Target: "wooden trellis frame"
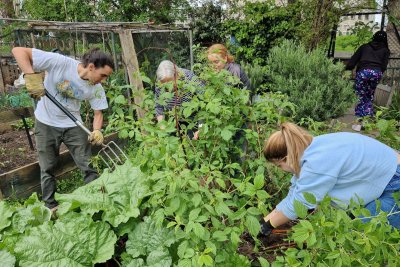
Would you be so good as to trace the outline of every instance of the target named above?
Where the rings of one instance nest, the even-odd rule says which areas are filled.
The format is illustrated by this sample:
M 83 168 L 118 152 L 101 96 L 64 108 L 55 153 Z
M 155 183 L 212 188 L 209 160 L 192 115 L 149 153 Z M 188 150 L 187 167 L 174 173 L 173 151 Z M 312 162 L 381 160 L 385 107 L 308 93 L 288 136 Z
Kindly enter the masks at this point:
M 71 32 L 75 34 L 80 33 L 99 33 L 110 32 L 114 34 L 118 34 L 120 40 L 122 51 L 122 57 L 125 68 L 128 75 L 129 82 L 132 87 L 132 91 L 134 98 L 135 107 L 138 118 L 143 118 L 145 112 L 140 107 L 143 100 L 143 91 L 144 89 L 140 73 L 139 65 L 134 45 L 132 34 L 137 33 L 151 32 L 155 33 L 160 32 L 187 32 L 189 37 L 190 63 L 193 67 L 192 34 L 192 33 L 190 28 L 186 25 L 156 25 L 143 23 L 129 22 L 68 22 L 46 21 L 15 19 L 5 19 L 2 20 L 27 22 L 28 28 L 30 30 L 62 32 Z M 32 43 L 33 47 L 35 44 L 33 36 L 31 35 Z M 116 61 L 115 51 L 113 51 L 114 60 Z

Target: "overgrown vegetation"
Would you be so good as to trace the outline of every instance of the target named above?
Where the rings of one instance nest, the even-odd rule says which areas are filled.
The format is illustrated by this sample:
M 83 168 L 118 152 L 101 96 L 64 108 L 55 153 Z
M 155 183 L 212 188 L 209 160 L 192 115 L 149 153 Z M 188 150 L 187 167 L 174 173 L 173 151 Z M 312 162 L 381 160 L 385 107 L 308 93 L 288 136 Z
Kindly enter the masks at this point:
M 247 4 L 244 8 L 244 20 L 227 21 L 228 31 L 235 32 L 240 43 L 233 46 L 240 58 L 253 63 L 243 65 L 259 95 L 253 104 L 249 105 L 249 92 L 237 89 L 238 80 L 225 71 L 218 73 L 203 65 L 194 66 L 197 74 L 205 83 L 204 87 L 183 84 L 179 81 L 166 84 L 160 102 L 189 90 L 195 95 L 192 101 L 166 114 L 166 120 L 158 124 L 154 118 L 153 67 L 147 57 L 142 69 L 150 72 L 149 76 L 141 75 L 146 87 L 141 108 L 146 111 L 146 116 L 139 120 L 134 116 L 136 107 L 127 92 L 132 86 L 123 84 L 122 71 L 115 75 L 106 90 L 109 101 L 107 132 L 118 132 L 120 138 L 129 139 L 129 161 L 112 172 L 105 169 L 100 178 L 87 185 L 83 185 L 81 174 L 74 173 L 72 179 L 58 182 L 56 198 L 60 204 L 57 214 L 52 216 L 35 194 L 23 202 L 0 202 L 0 261 L 3 266 L 90 266 L 105 262 L 122 266 L 244 266 L 397 266 L 400 254 L 399 231 L 386 224 L 387 214 L 382 213 L 367 223 L 361 223 L 357 216 L 369 216 L 368 212 L 355 204 L 348 211 L 331 207 L 329 198 L 325 198 L 316 211 L 310 214 L 302 204 L 294 203 L 299 218 L 283 242 L 269 246 L 269 240 L 259 240 L 257 236 L 260 229 L 259 217 L 269 212 L 287 192 L 289 177 L 275 167 L 265 163 L 262 155 L 263 141 L 281 122 L 293 119 L 316 135 L 340 130 L 342 125 L 333 119 L 328 125 L 329 118 L 339 116 L 353 100 L 352 83 L 343 77 L 343 66 L 326 59 L 323 47 L 312 51 L 292 41 L 282 41 L 283 37 L 298 40 L 308 40 L 307 48 L 317 40 L 322 47 L 325 40 L 319 29 L 306 34 L 301 19 L 308 18 L 311 24 L 325 30 L 336 17 L 318 19 L 315 13 L 321 9 L 325 15 L 336 10 L 323 9 L 333 1 L 298 1 L 287 8 L 278 8 L 269 3 Z M 157 6 L 165 3 L 167 7 L 148 13 L 139 13 L 149 6 L 146 2 L 121 1 L 110 3 L 94 1 L 101 4 L 98 11 L 106 20 L 139 18 L 142 22 L 155 17 L 156 22 L 171 19 L 171 5 L 182 1 L 163 1 L 152 4 Z M 375 134 L 376 138 L 396 149 L 400 149 L 398 94 L 389 108 L 378 112 L 375 118 L 365 122 L 366 132 Z M 203 43 L 219 41 L 209 35 L 218 36 L 220 28 L 209 21 L 200 21 L 196 35 Z M 56 15 L 50 8 L 49 16 L 63 16 L 68 20 L 75 20 L 86 11 L 93 16 L 93 10 L 76 11 L 77 1 L 67 1 L 68 7 Z M 26 1 L 44 4 L 34 12 L 43 12 L 47 4 L 60 8 L 64 4 L 56 1 L 41 2 Z M 197 130 L 201 122 L 200 140 L 192 140 L 187 137 L 188 130 Z M 24 98 L 11 100 L 0 98 L 7 105 L 24 106 Z M 316 198 L 306 193 L 307 202 L 314 203 Z M 176 121 L 185 122 L 178 133 Z M 245 245 L 251 246 L 245 254 L 240 248 Z M 90 121 L 90 114 L 87 110 L 83 117 Z M 305 5 L 309 5 L 308 13 L 304 11 Z
M 288 235 L 288 241 L 270 247 L 256 237 L 260 229 L 258 220 L 260 215 L 268 213 L 287 192 L 288 177 L 272 166 L 266 165 L 262 155 L 263 140 L 279 123 L 289 119 L 281 115 L 295 113 L 295 108 L 285 95 L 276 93 L 260 96 L 259 101 L 252 105 L 248 104 L 249 93 L 236 87 L 237 80 L 224 71 L 217 73 L 205 67 L 199 76 L 205 81 L 205 87 L 185 86 L 178 81 L 178 93 L 174 87 L 174 82 L 165 85 L 161 100 L 186 90 L 197 92 L 192 102 L 168 113 L 165 121 L 157 123 L 153 120 L 154 97 L 148 90 L 141 108 L 148 111 L 144 119 L 137 121 L 120 112 L 127 106 L 128 100 L 123 91 L 123 86 L 114 86 L 112 97 L 113 114 L 110 119 L 109 130 L 118 131 L 121 137 L 130 139 L 128 150 L 130 161 L 112 171 L 105 170 L 100 178 L 69 193 L 56 194 L 56 198 L 60 204 L 56 218 L 51 218 L 49 210 L 33 195 L 22 205 L 12 205 L 0 201 L 0 258 L 3 266 L 27 266 L 47 264 L 61 265 L 88 266 L 107 261 L 126 266 L 270 266 L 298 266 L 315 263 L 360 266 L 373 260 L 378 266 L 395 263 L 399 253 L 399 232 L 382 223 L 387 219 L 384 213 L 363 225 L 358 219 L 352 220 L 345 211 L 335 209 L 329 205 L 330 199 L 325 199 L 317 211 L 308 216 L 306 207 L 296 203 L 296 211 L 301 219 Z M 336 124 L 328 125 L 308 118 L 305 122 L 314 133 L 339 130 Z M 186 135 L 187 130 L 195 128 L 200 120 L 203 124 L 199 140 L 189 140 Z M 251 254 L 238 254 L 246 236 L 251 240 Z M 180 135 L 176 130 L 175 119 L 187 121 L 187 127 L 182 126 Z M 365 214 L 365 210 L 355 206 L 349 212 L 355 215 Z M 391 145 L 400 144 L 399 138 L 394 138 Z M 307 201 L 313 202 L 313 197 L 307 194 Z M 391 136 L 382 132 L 382 138 Z M 383 119 L 377 118 L 377 125 Z M 245 138 L 248 145 L 243 146 Z

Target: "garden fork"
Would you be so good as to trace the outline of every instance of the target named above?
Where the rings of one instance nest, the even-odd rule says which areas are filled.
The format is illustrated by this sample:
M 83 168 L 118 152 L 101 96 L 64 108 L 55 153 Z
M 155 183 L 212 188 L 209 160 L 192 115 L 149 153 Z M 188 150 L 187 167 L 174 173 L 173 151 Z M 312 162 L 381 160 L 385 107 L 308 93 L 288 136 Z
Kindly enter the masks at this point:
M 121 149 L 114 141 L 111 141 L 106 144 L 101 144 L 102 147 L 98 154 L 100 158 L 109 169 L 114 169 L 117 165 L 122 164 L 128 159 L 127 155 Z M 91 131 L 87 128 L 70 112 L 60 103 L 45 89 L 45 95 L 58 107 L 78 126 L 83 130 L 89 135 L 91 134 Z

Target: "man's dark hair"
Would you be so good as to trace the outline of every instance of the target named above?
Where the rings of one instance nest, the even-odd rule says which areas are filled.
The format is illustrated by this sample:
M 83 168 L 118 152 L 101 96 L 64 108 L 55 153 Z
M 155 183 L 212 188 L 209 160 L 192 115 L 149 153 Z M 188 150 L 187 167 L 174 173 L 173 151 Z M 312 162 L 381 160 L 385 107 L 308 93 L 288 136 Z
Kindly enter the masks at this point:
M 93 48 L 85 53 L 82 58 L 82 63 L 84 67 L 87 67 L 90 63 L 94 64 L 95 68 L 101 68 L 107 66 L 108 66 L 112 69 L 114 69 L 114 64 L 113 60 L 110 55 L 107 54 L 100 50 L 100 48 Z

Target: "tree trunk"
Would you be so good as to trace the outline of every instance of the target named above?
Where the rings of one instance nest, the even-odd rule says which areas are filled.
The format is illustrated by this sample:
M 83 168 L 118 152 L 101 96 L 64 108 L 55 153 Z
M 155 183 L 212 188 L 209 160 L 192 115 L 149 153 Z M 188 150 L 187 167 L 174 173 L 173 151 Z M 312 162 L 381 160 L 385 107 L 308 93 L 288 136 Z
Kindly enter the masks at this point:
M 319 44 L 323 42 L 329 37 L 330 31 L 333 26 L 332 18 L 334 5 L 333 6 L 334 0 L 318 0 L 317 2 L 312 24 L 310 31 L 311 35 L 308 42 L 308 49 L 312 50 L 316 48 Z

